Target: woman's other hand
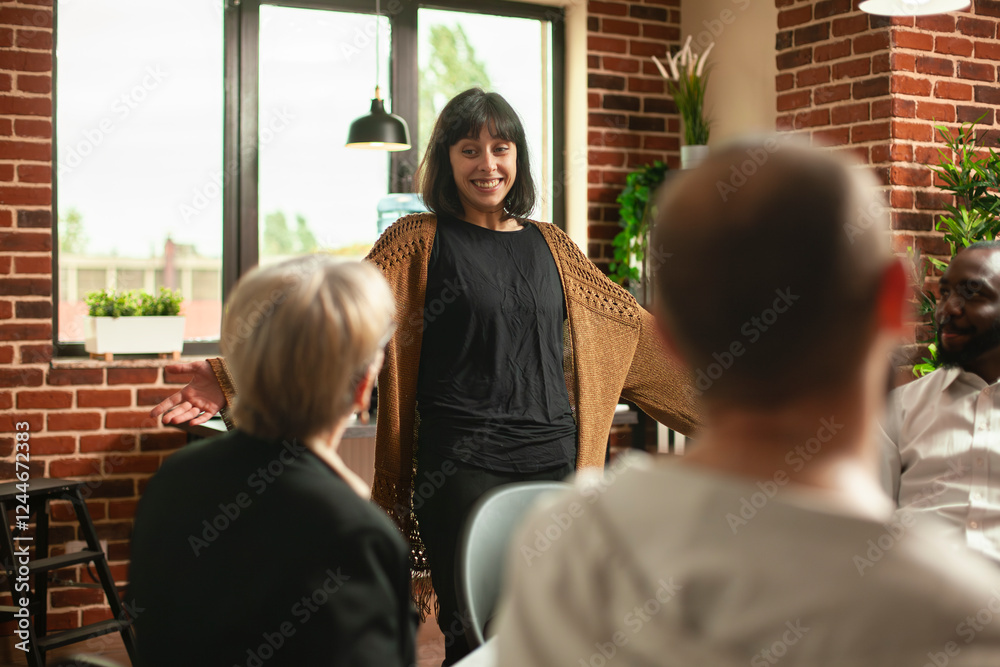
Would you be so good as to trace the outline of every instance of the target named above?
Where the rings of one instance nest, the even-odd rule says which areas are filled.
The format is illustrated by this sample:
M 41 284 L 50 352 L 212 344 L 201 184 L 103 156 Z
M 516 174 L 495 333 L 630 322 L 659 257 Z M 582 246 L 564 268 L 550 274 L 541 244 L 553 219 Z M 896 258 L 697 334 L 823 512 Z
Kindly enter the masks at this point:
M 191 425 L 202 424 L 219 412 L 226 404 L 226 399 L 210 364 L 206 360 L 188 363 L 174 364 L 166 367 L 167 372 L 175 374 L 190 374 L 194 376 L 187 385 L 161 402 L 151 410 L 150 416 L 156 418 L 162 415 L 162 424 L 178 424 L 187 422 Z

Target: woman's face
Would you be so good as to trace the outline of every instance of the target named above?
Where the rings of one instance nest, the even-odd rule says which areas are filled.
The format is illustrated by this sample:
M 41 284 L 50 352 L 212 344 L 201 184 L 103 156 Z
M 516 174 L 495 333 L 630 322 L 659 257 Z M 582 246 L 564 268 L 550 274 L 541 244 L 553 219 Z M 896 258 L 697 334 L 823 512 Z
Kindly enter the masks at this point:
M 516 178 L 517 149 L 513 141 L 492 137 L 485 124 L 478 137 L 466 137 L 451 146 L 449 150 L 450 161 L 461 204 L 467 215 L 473 212 L 492 213 L 503 209 L 504 201 Z

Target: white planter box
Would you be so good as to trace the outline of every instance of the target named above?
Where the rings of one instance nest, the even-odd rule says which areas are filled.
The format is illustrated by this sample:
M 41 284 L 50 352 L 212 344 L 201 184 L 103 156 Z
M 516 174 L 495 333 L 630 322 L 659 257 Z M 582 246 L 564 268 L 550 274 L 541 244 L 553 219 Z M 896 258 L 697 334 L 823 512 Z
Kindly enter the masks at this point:
M 84 321 L 84 343 L 86 351 L 93 354 L 109 354 L 166 353 L 179 352 L 183 349 L 185 316 L 165 316 L 93 317 L 85 316 Z

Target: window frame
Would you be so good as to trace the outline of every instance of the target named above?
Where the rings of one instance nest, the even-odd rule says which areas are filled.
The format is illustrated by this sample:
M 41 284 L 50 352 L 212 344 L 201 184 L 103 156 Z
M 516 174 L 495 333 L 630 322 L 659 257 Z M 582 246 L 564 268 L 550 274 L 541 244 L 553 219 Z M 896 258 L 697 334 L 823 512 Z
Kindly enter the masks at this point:
M 260 5 L 271 5 L 375 15 L 375 8 L 372 0 L 225 0 L 223 15 L 223 68 L 225 92 L 223 102 L 223 174 L 235 174 L 237 178 L 223 178 L 222 249 L 221 289 L 223 306 L 239 277 L 259 263 L 258 200 L 259 35 Z M 391 30 L 389 86 L 392 112 L 402 117 L 412 129 L 418 127 L 418 9 L 434 9 L 548 21 L 551 25 L 552 223 L 566 229 L 565 189 L 560 181 L 565 173 L 566 110 L 565 105 L 565 7 L 529 4 L 512 0 L 387 0 L 380 9 L 389 18 Z M 400 191 L 402 180 L 415 171 L 420 158 L 413 149 L 391 153 L 387 176 L 390 193 Z M 53 344 L 57 356 L 86 356 L 82 343 L 66 343 L 59 340 L 58 307 L 53 310 Z M 204 356 L 219 353 L 219 341 L 193 341 L 184 343 L 183 355 Z M 60 289 L 57 243 L 53 243 L 53 302 L 58 306 Z M 53 169 L 53 236 L 57 239 L 58 179 Z M 58 155 L 56 126 L 58 99 L 53 94 L 53 157 Z M 53 19 L 53 41 L 58 41 L 58 10 Z M 56 66 L 52 73 L 55 88 Z

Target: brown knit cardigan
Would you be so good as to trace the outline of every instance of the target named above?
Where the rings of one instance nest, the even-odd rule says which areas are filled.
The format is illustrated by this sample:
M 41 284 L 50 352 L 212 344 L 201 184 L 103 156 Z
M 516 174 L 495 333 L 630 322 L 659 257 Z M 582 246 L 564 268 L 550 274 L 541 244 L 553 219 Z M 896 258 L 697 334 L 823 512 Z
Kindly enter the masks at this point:
M 552 224 L 535 222 L 551 250 L 561 279 L 568 318 L 564 325 L 564 371 L 568 393 L 578 428 L 577 467 L 603 466 L 607 439 L 619 398 L 625 396 L 656 420 L 684 434 L 690 434 L 698 421 L 688 376 L 669 356 L 655 331 L 653 319 L 626 290 L 608 280 L 565 233 Z M 380 268 L 389 283 L 397 303 L 398 329 L 386 349 L 385 361 L 378 380 L 378 402 L 373 499 L 391 515 L 411 542 L 414 570 L 427 571 L 412 506 L 412 481 L 414 477 L 417 415 L 415 402 L 425 304 L 429 312 L 438 295 L 426 294 L 428 264 L 436 229 L 436 216 L 426 213 L 403 217 L 386 230 L 366 258 Z
M 534 222 L 547 242 L 560 275 L 568 317 L 564 325 L 564 373 L 570 401 L 577 423 L 577 468 L 603 466 L 610 427 L 620 396 L 632 401 L 654 419 L 682 433 L 690 435 L 699 421 L 689 377 L 667 352 L 655 330 L 653 319 L 626 290 L 606 278 L 565 233 L 552 224 Z M 396 299 L 398 327 L 385 352 L 385 361 L 378 380 L 378 401 L 373 499 L 395 520 L 411 544 L 412 565 L 415 575 L 429 572 L 412 507 L 412 481 L 414 477 L 417 418 L 415 402 L 425 307 L 430 311 L 437 296 L 426 294 L 428 264 L 436 230 L 436 216 L 424 213 L 403 217 L 385 231 L 366 258 L 382 271 Z M 221 360 L 210 361 L 229 400 L 236 390 Z

